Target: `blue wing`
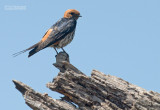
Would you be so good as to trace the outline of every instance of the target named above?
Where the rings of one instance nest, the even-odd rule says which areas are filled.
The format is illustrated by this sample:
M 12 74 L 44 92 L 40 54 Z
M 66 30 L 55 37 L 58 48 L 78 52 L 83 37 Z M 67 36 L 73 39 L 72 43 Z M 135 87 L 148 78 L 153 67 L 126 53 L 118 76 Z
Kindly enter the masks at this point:
M 38 46 L 33 49 L 29 52 L 29 56 L 30 56 L 41 50 L 54 44 L 55 44 L 61 40 L 67 35 L 75 30 L 76 26 L 76 20 L 72 19 L 63 18 L 61 19 L 50 28 L 45 34 Z

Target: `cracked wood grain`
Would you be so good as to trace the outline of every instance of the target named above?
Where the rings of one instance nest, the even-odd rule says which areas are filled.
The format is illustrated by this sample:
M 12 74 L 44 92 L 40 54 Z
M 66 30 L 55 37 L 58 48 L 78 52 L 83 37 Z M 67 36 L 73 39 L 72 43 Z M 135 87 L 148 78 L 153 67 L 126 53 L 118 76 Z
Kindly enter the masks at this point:
M 50 90 L 55 91 L 64 95 L 65 96 L 61 98 L 61 100 L 54 99 L 48 96 L 48 94 L 42 94 L 33 90 L 33 89 L 19 81 L 15 80 L 12 81 L 15 83 L 17 89 L 21 92 L 25 100 L 26 104 L 32 108 L 34 110 L 160 110 L 160 94 L 152 91 L 146 91 L 146 90 L 142 88 L 132 84 L 122 79 L 115 76 L 105 74 L 96 70 L 91 71 L 91 76 L 87 76 L 78 69 L 71 64 L 70 64 L 69 60 L 69 56 L 68 54 L 64 52 L 60 52 L 56 57 L 56 61 L 53 65 L 61 71 L 56 75 L 58 76 L 54 78 L 52 82 L 47 83 L 46 85 Z

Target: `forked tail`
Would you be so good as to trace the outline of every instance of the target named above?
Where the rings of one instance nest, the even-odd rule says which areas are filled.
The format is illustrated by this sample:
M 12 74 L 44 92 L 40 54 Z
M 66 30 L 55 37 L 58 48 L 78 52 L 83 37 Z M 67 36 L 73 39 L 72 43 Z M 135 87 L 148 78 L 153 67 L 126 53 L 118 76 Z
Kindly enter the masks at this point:
M 39 41 L 38 43 L 26 49 L 19 52 L 13 54 L 13 57 L 15 57 L 21 54 L 27 52 L 25 51 L 31 50 L 32 51 L 36 49 L 38 47 Z M 32 55 L 27 56 L 30 57 Z M 32 50 L 30 49 L 34 49 Z M 33 53 L 32 54 L 33 56 Z

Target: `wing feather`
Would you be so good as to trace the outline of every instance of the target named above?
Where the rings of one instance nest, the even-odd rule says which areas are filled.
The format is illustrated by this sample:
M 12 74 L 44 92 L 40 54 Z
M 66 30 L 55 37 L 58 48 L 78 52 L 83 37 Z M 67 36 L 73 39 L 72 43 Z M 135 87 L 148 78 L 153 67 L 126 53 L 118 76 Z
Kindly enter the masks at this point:
M 50 28 L 52 28 L 52 32 L 50 32 L 49 36 L 46 38 L 48 39 L 46 39 L 41 43 L 37 49 L 41 49 L 40 50 L 50 46 L 51 45 L 58 42 L 64 38 L 68 33 L 69 35 L 69 33 L 74 31 L 76 26 L 76 21 L 74 20 L 69 20 L 71 21 L 66 21 L 58 23 L 52 27 Z
M 60 20 L 55 24 L 46 32 L 41 41 L 37 46 L 30 51 L 28 57 L 32 56 L 33 55 L 43 49 L 50 46 L 51 45 L 57 43 L 61 40 L 68 34 L 74 31 L 76 26 L 76 20 L 73 19 L 67 20 L 63 18 Z

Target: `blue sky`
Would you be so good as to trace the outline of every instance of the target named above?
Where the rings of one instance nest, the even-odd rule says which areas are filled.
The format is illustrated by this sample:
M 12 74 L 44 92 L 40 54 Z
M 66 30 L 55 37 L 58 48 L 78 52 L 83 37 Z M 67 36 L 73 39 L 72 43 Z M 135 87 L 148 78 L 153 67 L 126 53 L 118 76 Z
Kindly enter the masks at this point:
M 55 62 L 55 57 L 56 53 L 53 48 L 48 48 L 39 52 L 30 58 L 27 57 L 28 53 L 23 54 L 15 58 L 12 57 L 12 54 L 19 51 L 27 48 L 36 43 L 41 39 L 48 28 L 63 16 L 64 12 L 68 9 L 78 9 L 83 17 L 78 20 L 75 37 L 71 44 L 64 48 L 69 54 L 71 63 L 74 65 L 87 75 L 90 76 L 91 71 L 95 69 L 105 73 L 119 77 L 133 84 L 140 86 L 147 90 L 152 90 L 160 93 L 160 42 L 160 6 L 160 0 L 116 0 L 82 1 L 69 0 L 59 1 L 48 0 L 46 1 L 16 0 L 6 0 L 4 1 L 0 1 L 0 11 L 1 21 L 0 19 L 1 39 L 0 47 L 1 53 L 1 61 L 0 63 L 1 69 L 0 85 L 1 89 L 0 94 L 1 99 L 0 102 L 1 108 L 8 110 L 12 109 L 15 110 L 26 110 L 30 109 L 24 102 L 22 95 L 13 87 L 12 78 L 21 81 L 42 93 L 49 93 L 50 96 L 54 98 L 59 98 L 61 95 L 51 91 L 45 87 L 45 83 L 52 81 L 59 71 L 51 65 Z

